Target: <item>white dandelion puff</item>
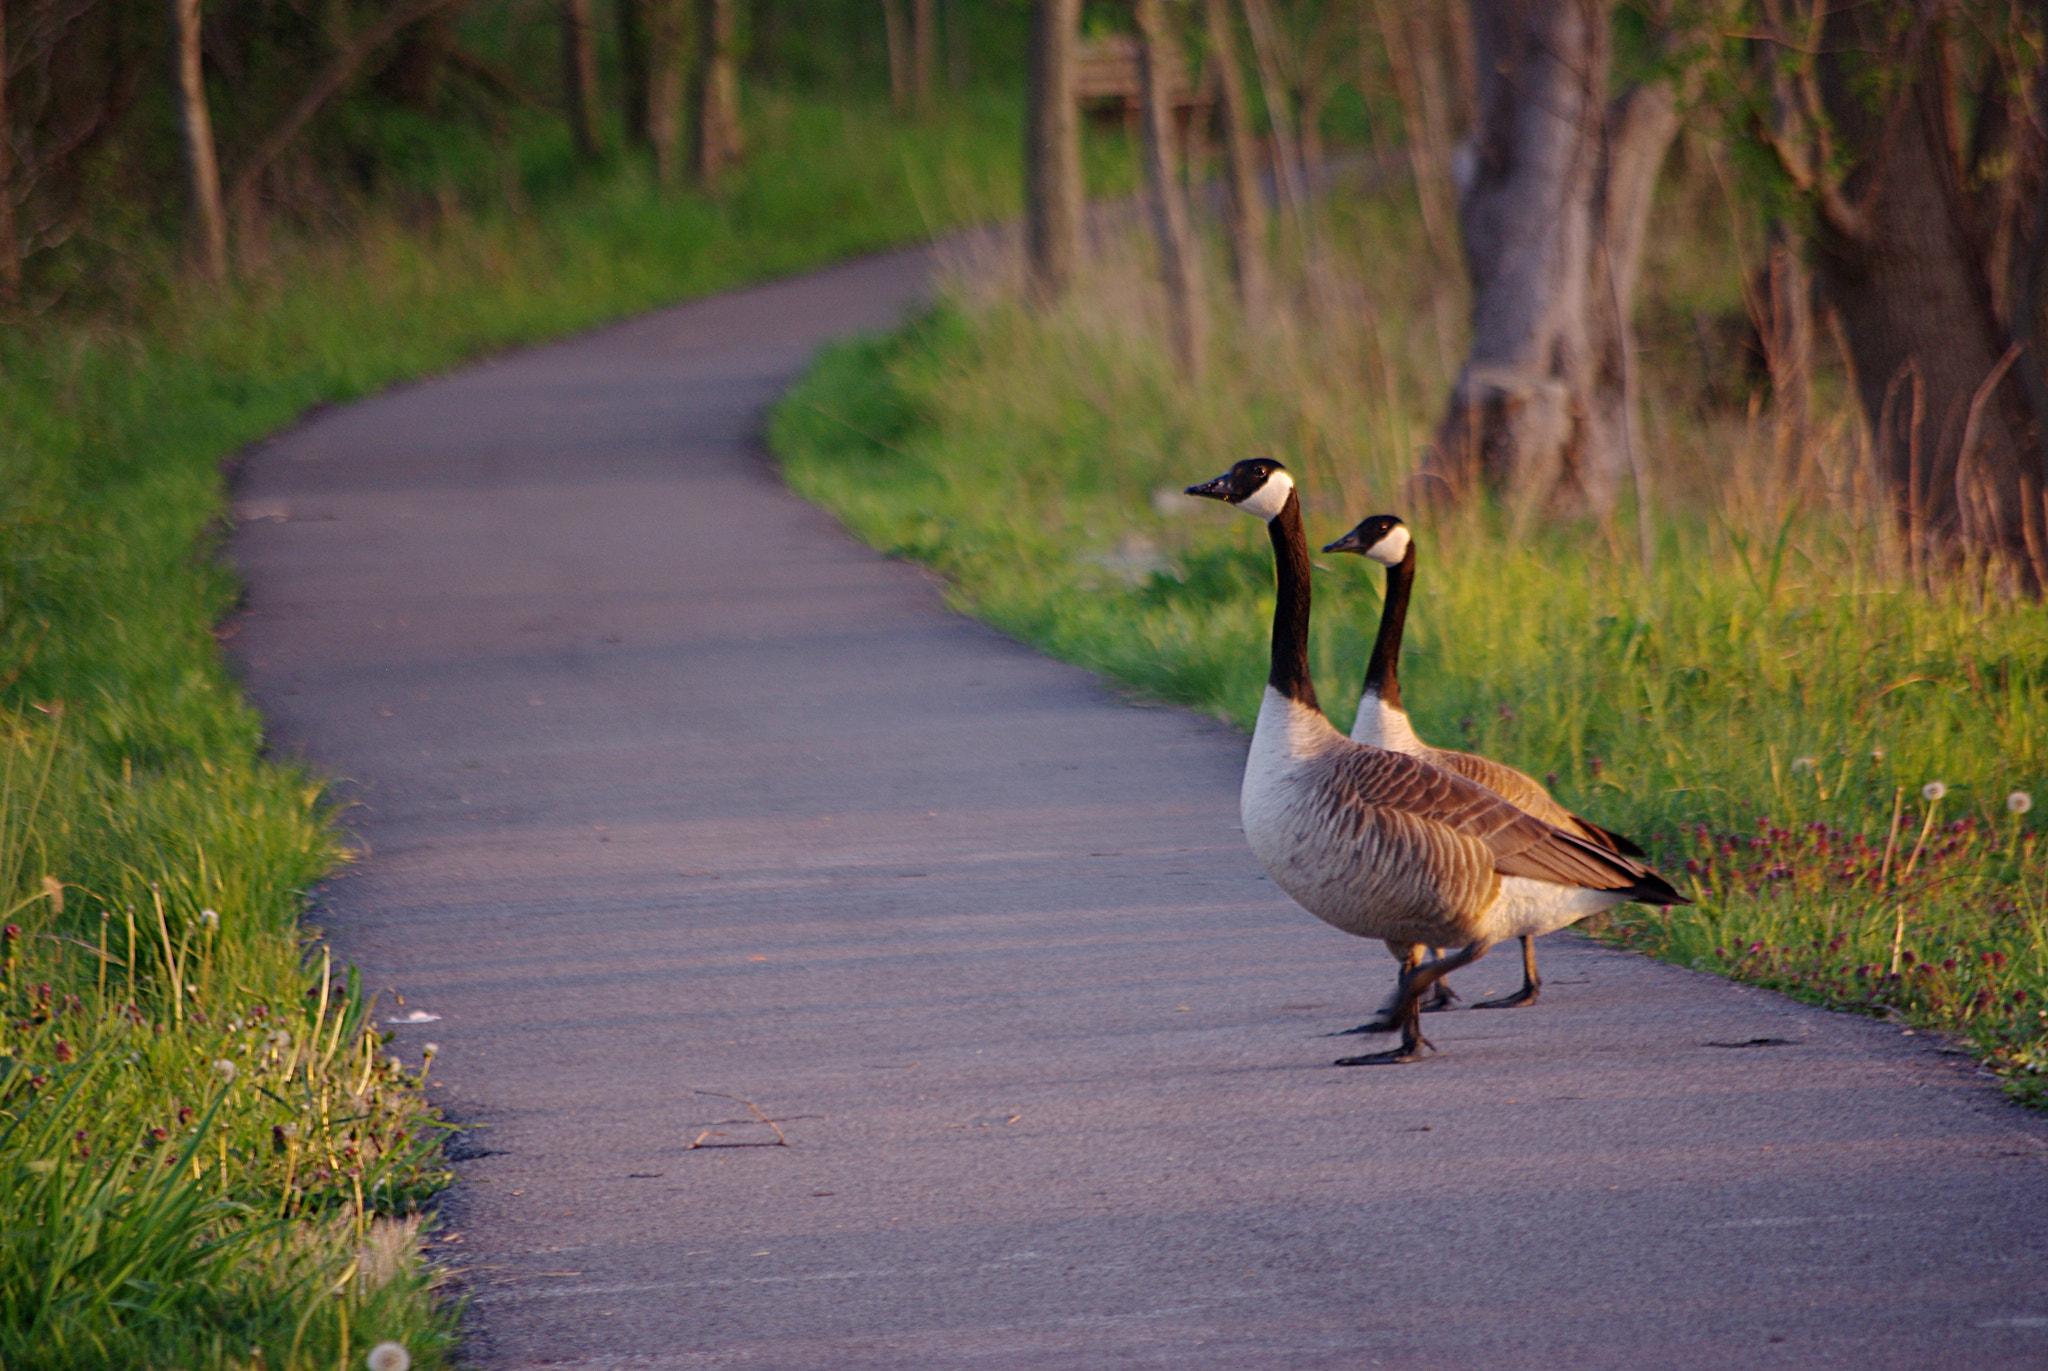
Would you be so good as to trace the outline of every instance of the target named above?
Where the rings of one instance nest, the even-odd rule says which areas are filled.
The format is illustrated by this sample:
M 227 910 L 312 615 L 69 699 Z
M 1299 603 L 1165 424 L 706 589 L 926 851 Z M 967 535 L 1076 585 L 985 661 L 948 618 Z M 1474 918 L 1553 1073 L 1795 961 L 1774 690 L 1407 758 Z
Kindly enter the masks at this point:
M 1923 799 L 1931 803 L 1943 799 L 1948 791 L 1944 782 L 1936 780 L 1927 783 L 1923 786 L 1921 792 Z
M 210 908 L 201 909 L 199 916 L 201 924 L 210 932 L 218 929 L 220 917 L 217 911 Z
M 430 1059 L 438 1054 L 440 1048 L 438 1043 L 432 1042 L 427 1042 L 422 1047 L 423 1056 Z
M 230 1060 L 224 1058 L 215 1060 L 212 1064 L 212 1068 L 224 1081 L 232 1082 L 236 1076 L 237 1070 L 236 1064 Z
M 2031 810 L 2033 802 L 2030 793 L 2023 791 L 2015 791 L 2008 795 L 2005 803 L 2008 810 L 2015 815 L 2023 815 Z
M 369 1371 L 407 1371 L 411 1365 L 410 1354 L 403 1344 L 393 1341 L 385 1341 L 374 1346 L 367 1355 L 366 1362 Z
M 1794 774 L 1812 773 L 1817 767 L 1817 759 L 1811 756 L 1803 756 L 1794 759 L 1790 767 Z

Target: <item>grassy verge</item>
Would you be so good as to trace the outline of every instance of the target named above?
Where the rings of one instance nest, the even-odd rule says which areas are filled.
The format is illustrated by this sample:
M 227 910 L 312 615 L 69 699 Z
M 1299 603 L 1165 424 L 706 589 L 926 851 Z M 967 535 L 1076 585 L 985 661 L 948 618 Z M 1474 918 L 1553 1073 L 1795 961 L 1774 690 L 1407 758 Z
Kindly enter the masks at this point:
M 1424 526 L 1403 688 L 1422 737 L 1496 756 L 1541 777 L 1572 807 L 1643 840 L 1699 905 L 1650 917 L 1631 907 L 1597 925 L 1607 935 L 1694 966 L 1756 979 L 1819 1002 L 1897 1013 L 1968 1040 L 2026 1098 L 2048 1098 L 2048 880 L 2032 815 L 2015 811 L 2048 782 L 2048 617 L 2039 606 L 1998 602 L 1969 582 L 1915 590 L 1900 573 L 1880 520 L 1843 493 L 1856 455 L 1846 426 L 1814 437 L 1811 461 L 1791 477 L 1763 470 L 1768 415 L 1702 413 L 1671 374 L 1656 377 L 1647 426 L 1673 503 L 1654 523 L 1655 565 L 1644 567 L 1632 527 L 1534 528 L 1512 535 L 1486 514 Z M 1270 612 L 1271 556 L 1255 522 L 1179 493 L 1248 453 L 1272 452 L 1303 476 L 1311 538 L 1320 544 L 1392 502 L 1460 351 L 1442 321 L 1459 317 L 1401 207 L 1369 200 L 1337 207 L 1329 240 L 1350 245 L 1314 297 L 1253 328 L 1228 320 L 1197 385 L 1174 374 L 1141 246 L 1113 249 L 1060 310 L 1025 311 L 979 272 L 965 274 L 951 306 L 895 336 L 832 354 L 778 412 L 774 440 L 789 480 L 875 546 L 940 570 L 961 609 L 1144 693 L 1249 725 L 1261 689 Z M 1359 558 L 1322 562 L 1313 667 L 1329 713 L 1346 727 L 1379 611 L 1379 575 Z
M 881 113 L 769 96 L 751 112 L 752 161 L 723 200 L 659 196 L 631 169 L 571 174 L 560 147 L 508 144 L 496 203 L 373 219 L 346 241 L 269 241 L 226 289 L 179 291 L 91 319 L 21 321 L 0 332 L 0 911 L 0 1367 L 343 1367 L 384 1339 L 406 1343 L 416 1366 L 442 1365 L 452 1344 L 411 1242 L 419 1203 L 441 1183 L 437 1132 L 417 1088 L 427 1065 L 387 1059 L 372 1011 L 308 937 L 305 894 L 342 856 L 318 780 L 263 758 L 261 725 L 222 668 L 213 635 L 237 591 L 213 555 L 222 531 L 224 457 L 306 411 L 493 350 L 1009 211 L 1015 200 L 1015 102 L 965 101 L 946 124 L 907 128 Z

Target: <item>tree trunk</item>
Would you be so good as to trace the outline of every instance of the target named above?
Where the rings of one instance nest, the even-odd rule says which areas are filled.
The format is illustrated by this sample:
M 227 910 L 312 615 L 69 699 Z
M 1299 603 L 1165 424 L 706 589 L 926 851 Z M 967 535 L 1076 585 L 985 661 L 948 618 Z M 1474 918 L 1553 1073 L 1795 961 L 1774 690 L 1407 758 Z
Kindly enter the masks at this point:
M 415 110 L 432 113 L 440 99 L 443 78 L 456 45 L 455 12 L 467 0 L 453 0 L 449 5 L 441 6 L 404 30 L 394 56 L 386 63 L 377 83 L 403 104 Z
M 912 81 L 912 104 L 918 114 L 924 115 L 930 112 L 935 83 L 937 51 L 937 27 L 936 0 L 913 0 L 912 49 L 913 68 Z
M 949 90 L 956 92 L 967 90 L 972 78 L 968 25 L 965 10 L 975 0 L 945 0 L 942 23 L 946 52 L 946 80 Z
M 1078 264 L 1083 195 L 1078 110 L 1072 95 L 1081 0 L 1033 0 L 1027 91 L 1026 170 L 1026 227 L 1029 289 L 1040 305 L 1056 300 L 1068 288 Z
M 205 280 L 220 281 L 226 274 L 226 226 L 218 164 L 203 80 L 200 0 L 173 0 L 180 133 L 184 149 L 190 195 L 194 258 Z
M 1241 304 L 1248 318 L 1263 317 L 1268 293 L 1266 265 L 1266 205 L 1251 134 L 1247 96 L 1226 0 L 1204 0 L 1205 18 L 1215 70 L 1225 149 L 1227 202 L 1226 218 L 1236 284 Z
M 1263 95 L 1272 144 L 1275 178 L 1286 223 L 1290 224 L 1313 274 L 1317 267 L 1312 224 L 1307 206 L 1308 193 L 1300 143 L 1296 140 L 1289 108 L 1290 94 L 1281 64 L 1280 40 L 1266 0 L 1242 0 Z
M 699 73 L 696 94 L 696 137 L 694 147 L 694 172 L 699 184 L 711 191 L 717 188 L 727 170 L 744 152 L 739 104 L 736 20 L 736 0 L 700 0 Z
M 1432 14 L 1396 0 L 1373 0 L 1376 17 L 1402 116 L 1404 143 L 1426 235 L 1432 244 L 1450 244 L 1455 213 L 1455 191 L 1450 173 L 1451 145 L 1449 106 L 1437 46 L 1429 30 L 1437 21 Z
M 1161 0 L 1136 0 L 1136 18 L 1142 41 L 1139 50 L 1144 144 L 1150 206 L 1171 322 L 1175 353 L 1185 376 L 1199 379 L 1206 347 L 1207 322 L 1176 141 L 1173 114 L 1168 102 L 1168 75 L 1162 68 L 1161 55 L 1176 61 L 1178 48 L 1170 35 Z
M 892 108 L 899 114 L 907 113 L 911 107 L 911 47 L 903 7 L 903 0 L 882 0 L 889 69 Z
M 2019 366 L 2039 366 L 2039 359 L 2023 359 L 2015 330 L 2001 319 L 1987 248 L 1994 239 L 1984 212 L 1990 205 L 1967 185 L 1952 122 L 1955 54 L 1949 50 L 1948 5 L 1933 0 L 1920 6 L 1919 23 L 1902 38 L 1883 33 L 1878 17 L 1847 6 L 1828 15 L 1818 70 L 1827 116 L 1851 169 L 1823 210 L 1816 266 L 1820 294 L 1841 319 L 1882 482 L 1889 489 L 1914 567 L 1924 574 L 1948 567 L 1958 552 L 2000 556 L 2021 588 L 2039 594 L 2048 575 L 2042 496 L 2048 461 L 2038 414 Z M 1866 98 L 1873 64 L 1881 61 L 1893 80 L 1881 105 Z
M 1472 176 L 1460 194 L 1459 219 L 1473 298 L 1473 344 L 1414 490 L 1425 501 L 1456 503 L 1482 490 L 1504 501 L 1519 522 L 1541 513 L 1605 515 L 1614 508 L 1623 474 L 1633 475 L 1644 502 L 1648 493 L 1631 434 L 1631 307 L 1655 177 L 1678 127 L 1675 96 L 1666 82 L 1648 83 L 1606 104 L 1608 46 L 1604 0 L 1474 0 L 1471 9 L 1481 87 Z
M 560 0 L 563 102 L 578 154 L 586 161 L 595 161 L 602 154 L 597 126 L 595 53 L 591 29 L 589 0 Z
M 665 191 L 674 189 L 682 172 L 680 120 L 688 70 L 691 0 L 638 0 L 645 22 L 646 83 L 645 142 L 652 151 L 656 185 Z
M 11 108 L 8 97 L 8 78 L 10 63 L 4 0 L 0 0 L 0 308 L 10 308 L 19 303 L 22 283 L 23 253 L 15 213 L 15 187 L 17 164 L 13 145 Z
M 644 146 L 647 142 L 649 65 L 648 38 L 648 8 L 664 0 L 617 0 L 616 15 L 618 26 L 622 127 L 628 144 Z

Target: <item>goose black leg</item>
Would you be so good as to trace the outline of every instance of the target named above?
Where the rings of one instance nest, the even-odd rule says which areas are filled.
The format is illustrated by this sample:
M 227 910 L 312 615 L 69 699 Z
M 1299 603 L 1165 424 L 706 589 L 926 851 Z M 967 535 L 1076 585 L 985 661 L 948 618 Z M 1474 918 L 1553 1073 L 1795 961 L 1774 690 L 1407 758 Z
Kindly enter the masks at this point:
M 1345 1036 L 1391 1032 L 1402 1026 L 1395 1013 L 1409 982 L 1423 964 L 1423 959 L 1430 949 L 1424 944 L 1389 940 L 1386 944 L 1390 953 L 1400 962 L 1395 995 L 1378 1012 L 1374 1019 L 1351 1029 L 1329 1033 L 1322 1036 Z
M 1435 1050 L 1420 1030 L 1421 1000 L 1443 976 L 1478 959 L 1487 950 L 1486 943 L 1476 942 L 1454 953 L 1419 967 L 1404 977 L 1398 999 L 1384 1016 L 1392 1021 L 1389 1028 L 1398 1026 L 1402 1034 L 1401 1046 L 1383 1052 L 1339 1059 L 1334 1064 L 1340 1066 L 1399 1064 L 1420 1060 L 1425 1051 Z
M 1440 1012 L 1450 1010 L 1460 998 L 1445 978 L 1439 977 L 1421 1007 L 1421 1012 L 1426 1013 Z M 1434 955 L 1440 960 L 1445 954 L 1439 948 Z
M 1525 936 L 1521 939 L 1523 958 L 1524 982 L 1522 988 L 1513 994 L 1495 999 L 1476 1002 L 1471 1007 L 1475 1009 L 1505 1009 L 1533 1005 L 1538 999 L 1541 982 L 1537 972 L 1532 938 Z

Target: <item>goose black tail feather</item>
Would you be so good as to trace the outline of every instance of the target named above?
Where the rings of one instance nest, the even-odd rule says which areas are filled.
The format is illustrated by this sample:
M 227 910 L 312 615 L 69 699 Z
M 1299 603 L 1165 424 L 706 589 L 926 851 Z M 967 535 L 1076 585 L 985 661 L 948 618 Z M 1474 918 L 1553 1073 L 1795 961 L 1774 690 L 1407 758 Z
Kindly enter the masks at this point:
M 1688 905 L 1694 903 L 1689 898 L 1681 894 L 1656 872 L 1645 870 L 1644 874 L 1628 890 L 1628 898 L 1633 901 L 1650 905 L 1663 906 Z
M 1639 859 L 1646 855 L 1638 845 L 1626 836 L 1616 833 L 1577 815 L 1572 816 L 1595 842 L 1623 855 Z

